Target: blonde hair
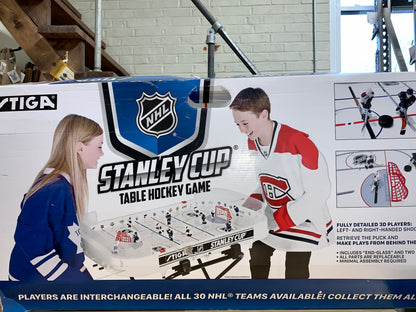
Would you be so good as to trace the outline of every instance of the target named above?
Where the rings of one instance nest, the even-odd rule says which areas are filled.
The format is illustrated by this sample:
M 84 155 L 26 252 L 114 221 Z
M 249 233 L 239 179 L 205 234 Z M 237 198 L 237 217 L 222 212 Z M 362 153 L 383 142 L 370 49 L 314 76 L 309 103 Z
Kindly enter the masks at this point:
M 83 166 L 82 162 L 76 148 L 77 142 L 81 142 L 86 145 L 93 139 L 103 133 L 102 128 L 95 121 L 79 115 L 71 114 L 63 118 L 59 123 L 55 130 L 50 158 L 36 177 L 34 182 L 25 197 L 23 204 L 33 195 L 43 187 L 57 180 L 58 176 L 63 173 L 68 174 L 73 188 L 74 197 L 78 218 L 81 218 L 87 206 L 88 194 L 88 188 L 86 170 Z M 53 170 L 42 178 L 45 173 L 45 168 L 52 168 Z

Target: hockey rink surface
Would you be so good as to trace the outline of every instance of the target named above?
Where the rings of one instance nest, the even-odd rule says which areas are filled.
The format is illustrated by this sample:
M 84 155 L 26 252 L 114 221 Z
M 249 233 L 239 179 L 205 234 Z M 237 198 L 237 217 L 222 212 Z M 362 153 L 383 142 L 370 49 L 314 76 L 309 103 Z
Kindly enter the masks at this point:
M 405 150 L 345 151 L 339 151 L 336 153 L 337 207 L 342 208 L 367 207 L 407 207 L 416 205 L 416 168 L 414 158 L 416 154 L 416 150 Z
M 414 126 L 413 129 L 408 124 L 404 134 L 400 134 L 402 125 L 402 121 L 396 109 L 400 100 L 398 96 L 399 92 L 405 91 L 410 88 L 416 91 L 416 81 L 393 81 L 389 82 L 337 83 L 334 86 L 335 121 L 336 139 L 371 139 L 369 131 L 361 117 L 360 111 L 349 88 L 353 91 L 357 100 L 360 101 L 360 95 L 367 90 L 370 89 L 374 91 L 374 96 L 372 103 L 371 111 L 368 117 L 368 122 L 375 139 L 390 138 L 416 138 L 416 123 L 414 119 L 416 115 L 416 104 L 409 107 L 407 113 L 409 122 Z M 393 125 L 387 128 L 379 126 L 379 116 L 387 115 L 393 117 Z
M 221 196 L 211 196 L 217 200 L 198 199 L 176 203 L 163 207 L 94 223 L 87 225 L 82 234 L 84 247 L 86 255 L 101 267 L 126 276 L 137 276 L 166 269 L 176 264 L 181 260 L 198 257 L 223 249 L 235 244 L 265 237 L 267 233 L 267 228 L 265 216 L 255 211 L 242 206 L 246 196 L 237 197 L 233 192 L 226 193 L 222 192 Z

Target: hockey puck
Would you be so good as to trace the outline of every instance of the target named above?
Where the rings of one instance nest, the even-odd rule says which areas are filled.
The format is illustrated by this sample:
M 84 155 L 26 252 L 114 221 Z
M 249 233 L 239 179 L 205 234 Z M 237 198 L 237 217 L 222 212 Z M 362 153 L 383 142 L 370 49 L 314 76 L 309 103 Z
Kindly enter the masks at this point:
M 388 128 L 392 127 L 393 123 L 393 118 L 389 115 L 383 115 L 379 117 L 378 122 L 380 126 L 384 128 Z
M 412 169 L 411 165 L 406 165 L 405 164 L 404 169 L 406 172 L 410 172 Z

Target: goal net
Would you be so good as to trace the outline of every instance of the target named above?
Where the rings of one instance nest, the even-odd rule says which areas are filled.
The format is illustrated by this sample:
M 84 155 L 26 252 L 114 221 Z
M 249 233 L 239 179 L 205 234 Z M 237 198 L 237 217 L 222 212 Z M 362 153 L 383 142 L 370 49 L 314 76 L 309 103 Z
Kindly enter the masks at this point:
M 116 239 L 114 240 L 121 242 L 127 243 L 131 243 L 131 236 L 124 232 L 120 231 L 118 231 L 116 237 Z
M 232 218 L 231 214 L 228 208 L 221 206 L 216 206 L 215 209 L 215 216 L 222 218 L 224 218 L 228 221 L 230 221 Z
M 388 173 L 391 198 L 391 201 L 395 202 L 399 202 L 407 198 L 408 194 L 408 189 L 405 184 L 406 183 L 406 179 L 405 178 L 396 164 L 392 162 L 388 162 Z

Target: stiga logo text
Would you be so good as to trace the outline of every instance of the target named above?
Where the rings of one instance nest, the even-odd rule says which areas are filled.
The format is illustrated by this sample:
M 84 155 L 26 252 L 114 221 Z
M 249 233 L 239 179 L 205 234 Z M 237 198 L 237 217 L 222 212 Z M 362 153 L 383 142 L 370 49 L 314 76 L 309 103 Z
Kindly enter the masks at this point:
M 57 94 L 46 94 L 44 95 L 28 95 L 18 96 L 0 97 L 0 112 L 11 111 L 27 111 L 50 110 L 57 110 Z

